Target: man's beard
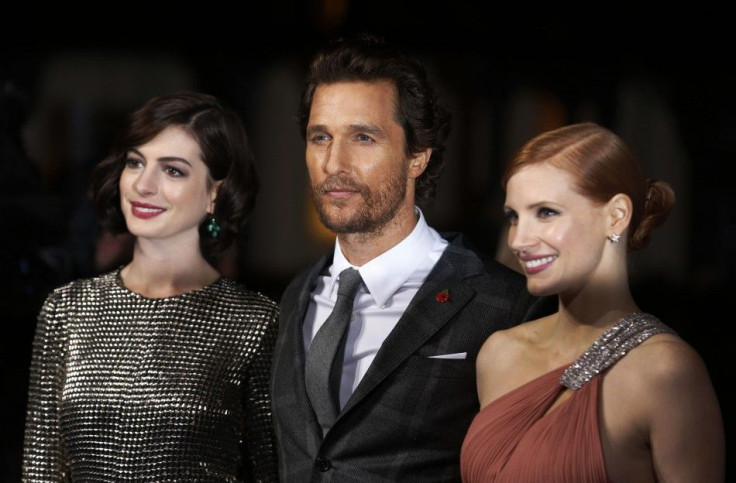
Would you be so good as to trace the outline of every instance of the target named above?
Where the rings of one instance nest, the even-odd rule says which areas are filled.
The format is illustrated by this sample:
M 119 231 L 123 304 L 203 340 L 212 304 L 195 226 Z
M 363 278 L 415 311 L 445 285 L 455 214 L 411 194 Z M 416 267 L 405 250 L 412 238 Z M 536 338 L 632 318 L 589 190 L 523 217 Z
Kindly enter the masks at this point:
M 332 176 L 328 178 L 318 186 L 312 188 L 312 195 L 314 203 L 322 224 L 333 232 L 338 234 L 369 233 L 380 232 L 385 225 L 393 219 L 405 200 L 406 194 L 408 174 L 408 165 L 403 165 L 400 171 L 390 178 L 389 182 L 378 187 L 377 191 L 372 190 L 369 186 L 355 181 L 346 177 Z M 338 186 L 356 191 L 363 200 L 363 204 L 354 211 L 343 215 L 339 214 L 334 214 L 327 208 L 323 197 L 326 192 Z M 337 200 L 330 203 L 334 205 L 339 205 L 341 201 Z

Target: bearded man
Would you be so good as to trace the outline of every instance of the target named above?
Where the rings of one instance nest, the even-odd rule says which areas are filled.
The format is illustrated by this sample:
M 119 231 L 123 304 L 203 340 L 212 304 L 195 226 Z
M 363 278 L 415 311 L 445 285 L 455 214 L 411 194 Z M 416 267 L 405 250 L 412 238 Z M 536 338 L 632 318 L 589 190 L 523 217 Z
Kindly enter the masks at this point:
M 497 329 L 507 328 L 525 320 L 533 299 L 526 290 L 524 277 L 496 261 L 484 262 L 464 244 L 461 236 L 446 238 L 430 227 L 418 205 L 432 198 L 444 160 L 445 143 L 450 129 L 450 115 L 437 96 L 421 64 L 373 36 L 363 35 L 329 42 L 311 61 L 299 114 L 313 199 L 322 223 L 336 235 L 334 248 L 313 266 L 294 278 L 281 297 L 280 326 L 272 370 L 272 407 L 277 439 L 281 482 L 386 482 L 391 481 L 460 482 L 459 453 L 464 436 L 479 407 L 475 375 L 475 358 L 487 337 Z M 339 291 L 348 278 L 356 283 L 350 294 Z M 334 309 L 342 314 L 346 325 L 336 330 Z

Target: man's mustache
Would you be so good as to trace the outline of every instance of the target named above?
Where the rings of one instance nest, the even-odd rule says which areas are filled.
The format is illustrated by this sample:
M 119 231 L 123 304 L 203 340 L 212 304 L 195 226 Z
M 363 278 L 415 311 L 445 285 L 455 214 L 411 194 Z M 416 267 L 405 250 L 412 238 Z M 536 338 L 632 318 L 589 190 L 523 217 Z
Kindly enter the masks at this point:
M 330 191 L 338 189 L 345 189 L 358 192 L 364 194 L 369 191 L 365 185 L 350 178 L 337 176 L 330 176 L 321 183 L 313 188 L 316 194 L 323 195 Z

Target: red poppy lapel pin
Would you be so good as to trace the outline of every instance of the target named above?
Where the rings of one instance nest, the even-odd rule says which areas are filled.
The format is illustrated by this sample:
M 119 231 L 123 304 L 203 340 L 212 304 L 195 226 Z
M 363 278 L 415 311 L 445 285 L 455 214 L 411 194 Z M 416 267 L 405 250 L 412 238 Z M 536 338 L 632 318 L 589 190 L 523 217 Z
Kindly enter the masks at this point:
M 439 292 L 438 292 L 436 296 L 436 300 L 440 303 L 444 303 L 450 300 L 450 298 L 449 289 L 445 289 Z

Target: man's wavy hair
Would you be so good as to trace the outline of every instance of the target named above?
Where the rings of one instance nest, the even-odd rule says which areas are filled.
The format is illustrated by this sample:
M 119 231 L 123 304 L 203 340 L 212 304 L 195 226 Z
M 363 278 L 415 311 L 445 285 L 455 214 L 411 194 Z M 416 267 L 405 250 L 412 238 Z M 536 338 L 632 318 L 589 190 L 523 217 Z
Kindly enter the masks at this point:
M 330 42 L 316 54 L 310 65 L 297 116 L 302 136 L 306 140 L 306 131 L 315 90 L 318 85 L 342 82 L 370 82 L 389 81 L 395 86 L 397 93 L 395 119 L 403 128 L 405 135 L 405 153 L 409 158 L 431 147 L 432 152 L 426 169 L 416 181 L 416 201 L 421 204 L 433 198 L 436 191 L 436 182 L 442 172 L 444 163 L 445 144 L 450 131 L 451 115 L 446 106 L 442 103 L 428 79 L 424 67 L 416 60 L 408 57 L 398 49 L 388 45 L 384 39 L 370 34 L 360 34 L 349 38 L 339 38 Z

